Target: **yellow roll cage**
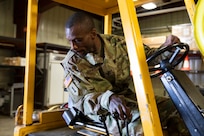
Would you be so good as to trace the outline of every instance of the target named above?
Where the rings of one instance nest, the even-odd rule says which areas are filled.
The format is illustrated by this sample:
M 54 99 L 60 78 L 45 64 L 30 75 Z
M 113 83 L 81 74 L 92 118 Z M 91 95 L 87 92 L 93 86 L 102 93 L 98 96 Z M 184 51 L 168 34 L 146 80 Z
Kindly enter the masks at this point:
M 161 136 L 163 135 L 159 118 L 156 104 L 151 82 L 145 55 L 143 47 L 141 35 L 136 13 L 135 6 L 139 6 L 142 4 L 154 1 L 155 0 L 138 0 L 133 2 L 133 0 L 52 0 L 55 2 L 79 9 L 87 11 L 104 17 L 104 34 L 111 34 L 112 14 L 119 12 L 121 17 L 124 33 L 126 39 L 133 77 L 137 96 L 137 99 L 141 116 L 142 125 L 146 136 Z M 26 48 L 26 59 L 24 89 L 23 116 L 23 121 L 21 125 L 16 125 L 14 132 L 14 136 L 24 136 L 30 133 L 45 130 L 66 126 L 64 121 L 61 116 L 62 112 L 61 110 L 53 111 L 48 112 L 44 111 L 39 114 L 40 118 L 39 123 L 33 123 L 32 117 L 34 104 L 34 88 L 36 53 L 36 37 L 38 9 L 38 0 L 28 0 L 27 23 Z M 202 8 L 198 9 L 201 10 L 202 12 L 201 16 L 197 10 L 195 18 L 194 20 L 195 8 L 195 4 L 193 0 L 184 0 L 186 5 L 187 10 L 190 18 L 193 24 L 195 24 L 196 32 L 195 36 L 198 43 L 199 47 L 203 54 L 203 44 L 204 46 L 203 37 L 203 25 L 201 25 L 204 21 L 204 13 Z M 199 5 L 203 5 L 204 1 L 199 0 Z M 199 23 L 196 21 L 200 19 Z M 202 34 L 200 37 L 200 33 Z

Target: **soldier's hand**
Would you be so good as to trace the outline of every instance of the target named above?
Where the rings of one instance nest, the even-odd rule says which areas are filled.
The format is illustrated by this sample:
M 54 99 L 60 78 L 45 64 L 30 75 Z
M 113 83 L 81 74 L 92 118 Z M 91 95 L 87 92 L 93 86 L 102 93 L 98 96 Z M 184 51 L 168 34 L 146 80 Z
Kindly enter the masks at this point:
M 112 114 L 116 112 L 119 114 L 119 118 L 123 120 L 126 119 L 131 119 L 130 108 L 126 106 L 125 101 L 122 97 L 116 95 L 112 95 L 110 98 L 109 108 L 109 112 Z

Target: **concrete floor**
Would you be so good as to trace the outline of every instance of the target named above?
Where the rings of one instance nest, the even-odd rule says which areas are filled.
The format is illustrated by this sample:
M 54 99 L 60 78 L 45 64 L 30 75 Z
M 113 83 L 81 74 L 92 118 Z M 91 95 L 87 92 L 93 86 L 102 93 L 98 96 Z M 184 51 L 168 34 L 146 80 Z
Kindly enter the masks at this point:
M 0 115 L 0 136 L 13 136 L 13 133 L 15 125 L 14 122 L 15 124 L 15 118 L 11 118 L 11 117 L 7 115 L 8 116 L 4 115 Z

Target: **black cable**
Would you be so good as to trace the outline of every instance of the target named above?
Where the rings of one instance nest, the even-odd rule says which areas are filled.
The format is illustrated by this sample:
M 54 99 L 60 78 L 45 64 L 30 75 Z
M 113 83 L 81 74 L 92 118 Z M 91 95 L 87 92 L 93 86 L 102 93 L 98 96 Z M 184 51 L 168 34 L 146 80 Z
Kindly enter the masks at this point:
M 125 123 L 127 136 L 129 136 L 129 132 L 128 127 L 129 122 L 127 118 L 126 117 L 125 115 Z
M 120 136 L 122 136 L 122 134 L 119 123 L 118 118 L 119 118 L 119 114 L 116 112 L 114 113 L 113 114 L 114 119 L 115 118 L 117 125 Z
M 106 120 L 106 116 L 109 114 L 107 113 L 108 114 L 103 115 L 105 114 L 102 114 L 98 117 L 101 117 L 99 119 L 102 123 L 103 121 L 103 123 L 107 136 L 109 136 L 109 134 L 107 126 L 105 122 Z M 119 115 L 116 111 L 114 114 L 113 112 L 113 117 L 116 121 L 118 129 L 120 136 L 122 136 L 122 134 L 119 123 Z M 129 136 L 128 126 L 129 122 L 126 116 L 125 117 L 125 124 L 127 136 Z
M 106 118 L 106 115 L 100 115 L 100 121 L 103 122 L 104 126 L 107 136 L 109 136 L 109 134 L 107 126 L 105 122 Z

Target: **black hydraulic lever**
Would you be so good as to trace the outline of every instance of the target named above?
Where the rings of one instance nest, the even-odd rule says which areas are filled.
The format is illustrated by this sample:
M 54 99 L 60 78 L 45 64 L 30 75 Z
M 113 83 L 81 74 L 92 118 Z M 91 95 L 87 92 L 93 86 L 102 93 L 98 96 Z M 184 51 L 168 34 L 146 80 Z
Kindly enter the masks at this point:
M 116 121 L 118 129 L 120 136 L 122 136 L 122 134 L 119 123 L 118 118 L 119 120 L 119 114 L 116 112 L 114 112 L 113 115 L 113 117 Z
M 103 121 L 104 126 L 107 136 L 109 136 L 109 132 L 107 126 L 105 122 L 106 120 L 106 115 L 101 114 L 99 117 L 101 118 L 99 119 L 102 123 Z
M 128 124 L 129 122 L 127 116 L 125 114 L 125 123 L 127 136 L 129 136 Z

